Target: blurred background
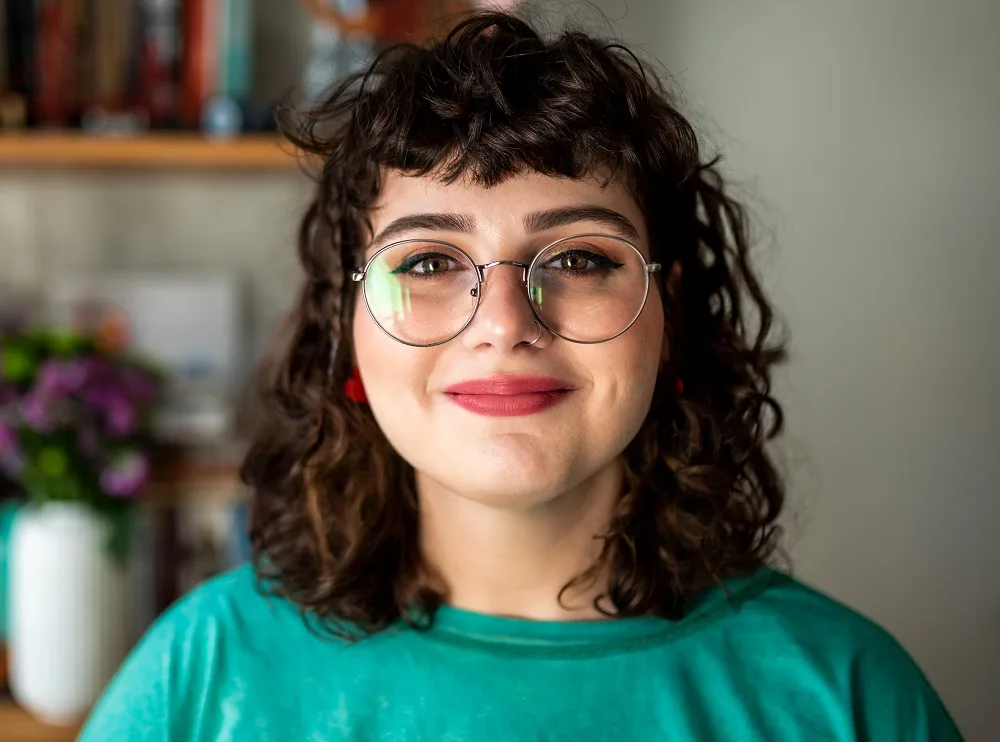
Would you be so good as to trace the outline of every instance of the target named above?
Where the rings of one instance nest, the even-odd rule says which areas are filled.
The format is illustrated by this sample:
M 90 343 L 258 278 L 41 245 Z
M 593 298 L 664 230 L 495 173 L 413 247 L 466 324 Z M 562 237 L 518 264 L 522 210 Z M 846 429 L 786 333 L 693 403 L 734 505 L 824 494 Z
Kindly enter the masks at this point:
M 1000 686 L 1000 439 L 1000 335 L 994 285 L 1000 270 L 1000 228 L 995 205 L 1000 189 L 1000 6 L 991 0 L 757 1 L 565 0 L 528 6 L 552 30 L 568 21 L 623 40 L 661 62 L 684 107 L 755 211 L 761 270 L 791 335 L 791 361 L 777 382 L 788 417 L 787 436 L 776 449 L 789 481 L 788 546 L 797 575 L 882 623 L 915 655 L 970 740 L 995 740 Z M 56 646 L 65 627 L 52 622 L 20 654 L 38 656 L 14 693 L 32 716 L 0 699 L 0 739 L 72 739 L 75 708 L 98 690 L 117 657 L 162 608 L 202 579 L 246 559 L 244 496 L 236 476 L 250 375 L 297 289 L 294 235 L 310 191 L 308 168 L 275 134 L 272 113 L 284 95 L 302 106 L 388 41 L 421 37 L 445 26 L 472 3 L 414 0 L 0 0 L 0 321 L 6 329 L 23 325 L 95 334 L 102 344 L 79 353 L 136 354 L 155 366 L 159 390 L 155 414 L 128 429 L 140 441 L 155 442 L 134 498 L 136 524 L 128 573 L 129 625 L 75 663 L 95 667 L 62 696 L 39 689 L 67 671 L 36 645 Z M 52 580 L 85 578 L 59 567 L 96 548 L 59 539 L 59 524 L 35 524 L 51 566 L 38 561 L 18 583 L 9 556 L 14 549 L 43 548 L 12 537 L 27 487 L 9 466 L 0 531 L 0 646 L 12 622 L 52 613 Z M 51 344 L 23 337 L 0 358 L 34 357 L 40 385 Z M 17 608 L 11 595 L 32 581 L 51 585 L 24 598 Z

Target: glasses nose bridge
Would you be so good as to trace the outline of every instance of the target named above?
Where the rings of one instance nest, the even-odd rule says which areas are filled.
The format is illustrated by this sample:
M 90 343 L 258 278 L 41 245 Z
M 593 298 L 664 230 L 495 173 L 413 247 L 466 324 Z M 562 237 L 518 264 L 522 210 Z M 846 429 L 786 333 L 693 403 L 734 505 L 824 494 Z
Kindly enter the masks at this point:
M 527 284 L 527 277 L 530 264 L 516 261 L 504 260 L 499 260 L 480 265 L 476 265 L 478 279 L 481 284 L 486 282 L 485 272 L 487 269 L 503 265 L 508 265 L 520 268 L 522 277 L 522 283 Z

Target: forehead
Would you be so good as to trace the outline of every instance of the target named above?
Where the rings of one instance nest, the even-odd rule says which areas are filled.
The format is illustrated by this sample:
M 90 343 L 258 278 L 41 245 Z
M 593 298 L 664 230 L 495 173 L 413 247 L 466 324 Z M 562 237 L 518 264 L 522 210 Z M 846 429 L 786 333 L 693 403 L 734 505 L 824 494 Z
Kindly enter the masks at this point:
M 411 214 L 434 213 L 463 214 L 472 218 L 474 233 L 516 234 L 525 232 L 524 216 L 544 210 L 584 206 L 601 207 L 618 212 L 634 224 L 642 241 L 646 241 L 646 225 L 641 209 L 627 189 L 617 183 L 595 178 L 575 179 L 551 177 L 534 172 L 520 174 L 488 189 L 465 178 L 447 184 L 434 175 L 408 176 L 396 171 L 388 171 L 383 178 L 381 191 L 370 213 L 373 232 L 377 233 L 392 221 Z

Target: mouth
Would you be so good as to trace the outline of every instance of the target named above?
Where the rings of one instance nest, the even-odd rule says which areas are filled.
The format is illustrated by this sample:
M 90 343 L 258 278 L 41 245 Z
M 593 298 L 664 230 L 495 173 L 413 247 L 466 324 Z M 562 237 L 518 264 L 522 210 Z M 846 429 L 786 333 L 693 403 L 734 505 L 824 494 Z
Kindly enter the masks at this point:
M 568 382 L 551 377 L 527 376 L 498 376 L 490 378 L 466 381 L 448 387 L 444 392 L 446 398 L 469 412 L 489 417 L 512 417 L 536 414 L 556 405 L 570 395 L 576 388 Z

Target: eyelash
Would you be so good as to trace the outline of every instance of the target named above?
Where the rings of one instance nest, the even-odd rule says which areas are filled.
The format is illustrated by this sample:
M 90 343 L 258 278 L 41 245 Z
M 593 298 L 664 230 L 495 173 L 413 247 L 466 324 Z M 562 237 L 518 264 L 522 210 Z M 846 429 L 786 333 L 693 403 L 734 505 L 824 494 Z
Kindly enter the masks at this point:
M 451 256 L 441 253 L 419 253 L 404 259 L 397 268 L 393 269 L 392 274 L 397 275 L 404 275 L 418 277 L 427 277 L 435 274 L 432 272 L 412 272 L 412 269 L 421 263 L 428 260 L 439 259 L 447 261 L 451 264 L 458 262 Z
M 591 270 L 604 271 L 615 270 L 622 267 L 622 264 L 612 260 L 605 255 L 577 248 L 578 249 L 569 249 L 554 256 L 545 264 L 548 265 L 567 256 L 581 257 L 593 263 L 595 268 Z M 553 268 L 564 274 L 582 273 L 587 271 L 581 271 L 562 268 Z

